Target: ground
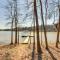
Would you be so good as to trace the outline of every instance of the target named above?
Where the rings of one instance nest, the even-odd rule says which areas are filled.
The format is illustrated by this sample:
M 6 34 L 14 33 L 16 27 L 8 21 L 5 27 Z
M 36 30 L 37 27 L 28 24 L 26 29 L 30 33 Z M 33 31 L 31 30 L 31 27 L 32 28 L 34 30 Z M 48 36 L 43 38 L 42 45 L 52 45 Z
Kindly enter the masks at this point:
M 32 43 L 31 45 L 27 44 L 20 44 L 18 45 L 14 46 L 16 45 L 12 45 L 0 46 L 0 60 L 60 60 L 60 48 L 57 48 L 56 48 L 54 44 L 49 45 L 49 49 L 47 50 L 46 51 L 45 46 L 42 46 L 41 48 L 42 52 L 39 56 L 39 57 L 38 56 L 37 52 L 36 51 L 36 46 L 35 48 L 35 52 L 32 51 L 34 51 L 32 47 L 33 47 Z M 37 58 L 40 58 L 41 59 L 39 59 Z M 58 46 L 60 47 L 60 45 Z M 33 53 L 34 53 L 34 54 L 33 55 Z
M 15 46 L 16 45 L 12 45 L 2 46 L 0 48 L 0 60 L 25 60 L 26 57 L 28 60 L 29 60 L 28 57 L 29 59 L 28 54 L 30 54 L 30 50 L 27 44 L 22 44 Z

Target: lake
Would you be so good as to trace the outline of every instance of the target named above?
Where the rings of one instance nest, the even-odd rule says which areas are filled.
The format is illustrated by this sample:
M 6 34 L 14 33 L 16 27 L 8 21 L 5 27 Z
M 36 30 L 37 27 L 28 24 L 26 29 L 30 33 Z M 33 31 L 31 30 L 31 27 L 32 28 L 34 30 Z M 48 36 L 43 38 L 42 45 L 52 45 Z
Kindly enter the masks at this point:
M 4 44 L 10 44 L 11 38 L 11 32 L 9 31 L 0 31 L 0 44 L 6 45 Z M 57 34 L 56 32 L 47 32 L 47 37 L 48 41 L 52 43 L 52 41 L 56 42 Z M 19 40 L 20 44 L 22 42 L 26 39 L 26 37 L 24 38 L 20 37 L 24 35 L 29 35 L 31 33 L 27 31 L 22 31 L 20 32 L 19 33 Z M 44 34 L 42 31 L 42 40 L 45 41 Z M 40 41 L 41 39 L 41 31 L 40 33 Z M 15 37 L 13 37 L 14 39 L 15 41 Z M 60 38 L 59 37 L 59 39 L 60 39 Z

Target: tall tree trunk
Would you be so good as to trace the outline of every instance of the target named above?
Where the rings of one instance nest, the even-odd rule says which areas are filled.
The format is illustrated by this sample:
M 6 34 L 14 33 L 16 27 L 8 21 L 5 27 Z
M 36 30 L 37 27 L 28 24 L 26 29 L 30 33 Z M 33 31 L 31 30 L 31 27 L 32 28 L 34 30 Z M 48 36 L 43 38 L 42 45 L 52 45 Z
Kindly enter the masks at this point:
M 19 43 L 19 28 L 18 30 L 18 45 Z
M 17 36 L 18 38 L 17 33 L 17 23 L 15 21 L 15 44 L 17 44 Z
M 45 14 L 45 24 L 46 34 L 47 36 L 47 14 L 48 4 L 48 0 L 46 0 L 45 5 L 45 11 L 46 9 Z
M 13 44 L 13 21 L 14 19 L 13 14 L 12 10 L 13 12 L 13 7 L 11 5 L 11 44 Z
M 33 38 L 34 42 L 33 40 L 33 46 L 35 46 L 35 29 L 36 31 L 35 26 L 35 22 L 36 24 L 35 20 L 36 22 L 35 17 L 33 12 L 33 27 L 34 25 L 33 29 L 33 33 L 34 39 Z
M 40 53 L 41 53 L 41 49 L 39 36 L 39 27 L 38 20 L 37 11 L 36 4 L 36 0 L 34 0 L 34 15 L 36 19 L 36 27 L 37 39 L 37 52 Z
M 42 1 L 40 0 L 41 10 L 41 16 L 43 25 L 44 31 L 45 41 L 46 45 L 46 49 L 48 49 L 48 44 L 47 40 L 46 31 L 44 24 L 43 12 L 42 5 Z
M 41 23 L 41 46 L 43 42 L 42 39 L 42 21 Z
M 17 33 L 18 35 L 17 30 L 17 21 L 18 23 L 17 18 L 17 0 L 14 0 L 14 12 L 15 24 L 15 44 L 17 44 Z
M 56 46 L 58 48 L 59 39 L 59 35 L 60 27 L 60 4 L 59 7 L 59 21 L 57 29 L 58 29 L 57 34 Z
M 13 44 L 13 19 L 12 19 L 11 30 L 12 28 L 11 33 L 11 44 Z
M 32 56 L 32 60 L 34 60 L 35 54 L 35 17 L 33 12 L 33 27 L 34 25 L 33 30 L 33 37 L 34 35 L 33 40 L 33 49 Z

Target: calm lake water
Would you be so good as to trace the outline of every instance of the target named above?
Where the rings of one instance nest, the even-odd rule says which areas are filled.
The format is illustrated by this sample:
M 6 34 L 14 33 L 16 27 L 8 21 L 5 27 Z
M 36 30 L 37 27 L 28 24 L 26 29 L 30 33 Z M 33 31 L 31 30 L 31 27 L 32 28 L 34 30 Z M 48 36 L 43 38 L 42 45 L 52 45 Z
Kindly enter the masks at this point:
M 5 44 L 10 44 L 10 41 L 11 41 L 11 32 L 10 31 L 0 31 L 0 44 L 4 44 L 5 45 Z M 49 42 L 51 42 L 52 43 L 53 40 L 55 42 L 57 37 L 57 33 L 56 32 L 47 32 L 47 38 Z M 21 44 L 21 42 L 23 42 L 26 39 L 26 37 L 25 38 L 20 37 L 24 35 L 29 35 L 31 33 L 27 31 L 23 31 L 19 33 L 19 40 Z M 44 39 L 44 33 L 42 32 L 42 39 L 44 41 L 45 39 Z M 41 32 L 40 32 L 40 40 L 41 40 Z M 15 37 L 14 38 L 15 38 Z M 15 40 L 15 39 L 14 40 Z

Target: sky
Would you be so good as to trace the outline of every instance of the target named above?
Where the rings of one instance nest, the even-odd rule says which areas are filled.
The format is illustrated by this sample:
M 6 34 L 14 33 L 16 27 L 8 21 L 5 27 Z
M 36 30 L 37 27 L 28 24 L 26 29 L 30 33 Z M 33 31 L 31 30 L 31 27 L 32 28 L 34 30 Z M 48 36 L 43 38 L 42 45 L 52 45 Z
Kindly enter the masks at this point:
M 29 8 L 29 11 L 28 8 L 25 7 L 29 5 L 27 5 L 26 4 L 27 0 L 19 0 L 18 4 L 19 6 L 18 5 L 20 17 L 19 15 L 20 18 L 19 19 L 19 26 L 31 26 L 32 22 L 32 16 L 28 17 L 27 17 L 26 21 L 23 22 L 23 20 L 26 15 L 26 13 L 32 11 L 33 8 L 31 8 L 33 7 Z M 5 19 L 7 18 L 7 12 L 5 8 L 5 7 L 7 4 L 7 0 L 0 0 L 0 29 L 10 28 L 10 23 L 8 26 L 7 24 L 10 20 Z M 41 18 L 39 12 L 40 14 L 40 8 L 38 7 L 37 6 L 38 10 L 38 14 L 39 18 L 38 16 L 39 20 L 39 25 L 41 25 Z M 53 23 L 54 19 L 53 15 L 51 19 L 48 19 L 48 24 L 51 25 Z M 28 0 L 28 4 L 32 1 L 33 0 Z M 44 17 L 45 15 L 45 9 L 42 10 L 44 11 Z M 57 14 L 56 20 L 58 20 L 58 16 Z M 48 2 L 51 2 L 51 0 L 48 0 Z M 53 5 L 49 6 L 49 8 L 53 9 L 50 7 Z M 38 3 L 40 2 L 38 2 L 37 5 L 40 5 Z M 44 8 L 45 5 L 43 5 L 43 8 Z M 44 4 L 44 0 L 42 1 Z M 30 13 L 33 14 L 33 12 Z M 22 13 L 22 17 L 21 15 Z M 58 0 L 56 0 L 56 1 L 57 1 Z M 31 18 L 31 19 L 30 20 L 30 18 Z M 21 25 L 21 23 L 22 23 L 22 24 Z

